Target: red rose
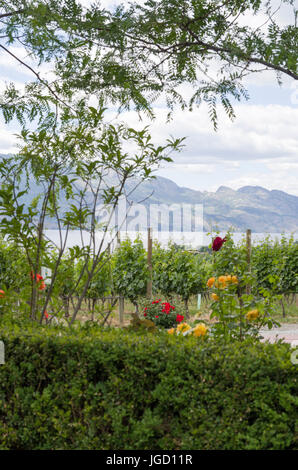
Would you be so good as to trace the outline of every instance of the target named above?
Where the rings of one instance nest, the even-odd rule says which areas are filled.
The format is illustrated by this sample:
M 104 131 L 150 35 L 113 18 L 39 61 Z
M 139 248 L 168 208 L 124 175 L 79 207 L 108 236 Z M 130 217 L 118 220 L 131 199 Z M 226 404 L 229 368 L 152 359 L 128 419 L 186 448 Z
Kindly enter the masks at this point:
M 148 316 L 146 315 L 148 314 L 144 313 L 144 317 Z
M 39 283 L 41 281 L 43 281 L 43 277 L 39 274 L 36 274 L 36 282 Z M 34 273 L 31 271 L 30 275 L 33 280 L 34 280 Z
M 181 315 L 177 314 L 176 318 L 176 322 L 179 323 L 182 321 L 183 321 L 184 317 L 185 316 Z
M 214 251 L 219 251 L 222 246 L 225 241 L 226 243 L 226 238 L 217 237 L 213 240 L 212 249 Z

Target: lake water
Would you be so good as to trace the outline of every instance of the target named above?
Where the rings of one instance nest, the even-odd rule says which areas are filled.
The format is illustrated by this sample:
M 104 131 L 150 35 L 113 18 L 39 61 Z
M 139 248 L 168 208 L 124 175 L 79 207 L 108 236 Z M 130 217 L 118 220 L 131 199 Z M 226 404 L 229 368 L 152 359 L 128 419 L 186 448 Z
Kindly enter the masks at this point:
M 206 232 L 153 232 L 152 237 L 154 241 L 158 241 L 163 246 L 167 246 L 168 242 L 171 240 L 177 244 L 184 245 L 191 249 L 197 249 L 203 246 L 208 246 L 211 242 L 215 235 L 210 235 Z M 89 243 L 90 239 L 88 232 L 83 232 L 81 237 L 80 230 L 72 230 L 74 231 L 69 231 L 66 243 L 66 247 L 72 247 L 75 245 L 81 246 Z M 97 250 L 101 243 L 104 249 L 112 239 L 113 250 L 117 246 L 116 234 L 107 233 L 103 241 L 103 236 L 102 232 L 96 232 L 95 245 Z M 289 233 L 284 234 L 276 233 L 252 233 L 252 243 L 256 244 L 269 236 L 273 240 L 280 240 L 282 236 L 284 236 L 289 239 L 292 235 Z M 123 240 L 127 237 L 134 241 L 139 236 L 142 240 L 145 246 L 147 246 L 147 232 L 121 231 L 120 234 L 120 239 Z M 45 236 L 58 246 L 60 245 L 59 230 L 45 230 Z M 245 233 L 237 233 L 237 232 L 233 234 L 233 240 L 237 243 L 247 236 Z M 62 230 L 62 238 L 64 242 L 66 232 Z M 298 241 L 298 233 L 294 233 L 293 238 Z M 218 235 L 224 237 L 226 233 L 223 232 Z

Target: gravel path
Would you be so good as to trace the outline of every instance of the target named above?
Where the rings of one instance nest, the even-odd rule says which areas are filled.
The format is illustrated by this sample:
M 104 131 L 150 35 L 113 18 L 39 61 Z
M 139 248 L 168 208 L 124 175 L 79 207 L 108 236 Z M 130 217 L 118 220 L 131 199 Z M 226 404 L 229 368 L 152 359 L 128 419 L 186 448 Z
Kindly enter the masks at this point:
M 298 324 L 293 324 L 287 323 L 289 324 L 282 324 L 281 327 L 277 328 L 271 328 L 273 329 L 269 330 L 266 328 L 261 329 L 262 336 L 264 337 L 264 340 L 268 340 L 271 342 L 273 342 L 277 340 L 282 338 L 287 342 L 291 343 L 293 347 L 294 346 L 298 346 Z

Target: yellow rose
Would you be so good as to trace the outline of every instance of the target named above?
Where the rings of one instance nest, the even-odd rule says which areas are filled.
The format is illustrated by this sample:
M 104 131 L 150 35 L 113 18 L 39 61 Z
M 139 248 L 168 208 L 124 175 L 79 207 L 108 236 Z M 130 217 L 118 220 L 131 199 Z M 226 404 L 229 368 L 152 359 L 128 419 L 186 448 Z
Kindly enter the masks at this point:
M 190 329 L 192 328 L 186 323 L 180 323 L 177 327 L 177 331 L 180 331 L 182 333 L 189 330 Z
M 218 287 L 221 289 L 225 289 L 227 286 L 227 277 L 225 276 L 220 276 L 218 279 L 218 284 L 219 282 Z
M 232 283 L 237 284 L 238 284 L 238 280 L 237 276 L 232 276 L 232 280 L 231 278 L 232 282 Z
M 198 323 L 200 324 L 197 324 L 193 331 L 193 335 L 197 337 L 201 336 L 205 336 L 208 330 L 208 328 L 202 323 Z
M 168 330 L 168 334 L 174 335 L 173 334 L 175 333 L 175 329 L 173 328 L 172 328 Z
M 246 317 L 248 321 L 249 319 L 249 321 L 257 319 L 259 316 L 259 312 L 256 308 L 255 310 L 250 310 L 248 313 L 247 311 Z
M 214 277 L 210 277 L 212 278 L 208 279 L 207 284 L 207 285 L 210 289 L 214 284 L 215 282 L 215 278 Z
M 233 281 L 232 280 L 232 276 L 231 275 L 227 275 L 226 277 L 226 281 L 229 282 Z
M 219 300 L 219 296 L 217 294 L 213 293 L 212 292 L 211 296 L 214 301 L 218 301 Z

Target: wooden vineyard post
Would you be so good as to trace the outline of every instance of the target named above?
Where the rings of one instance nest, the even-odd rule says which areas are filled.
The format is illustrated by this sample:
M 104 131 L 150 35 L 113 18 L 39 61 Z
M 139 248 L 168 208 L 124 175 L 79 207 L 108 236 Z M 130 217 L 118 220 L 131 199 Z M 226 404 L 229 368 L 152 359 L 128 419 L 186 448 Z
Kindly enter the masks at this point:
M 35 275 L 40 274 L 41 264 L 41 256 L 40 251 L 41 253 L 42 234 L 42 225 L 38 223 L 37 230 L 37 241 L 39 252 L 39 259 L 35 258 L 38 262 L 36 267 L 36 271 L 35 273 L 33 268 L 33 288 L 31 292 L 30 307 L 31 313 L 30 311 L 31 317 L 31 318 L 35 320 L 36 318 L 36 314 L 38 302 L 39 294 L 35 284 L 36 283 L 36 279 Z
M 124 316 L 124 297 L 120 295 L 119 298 L 118 310 L 119 316 L 119 323 L 122 324 L 123 324 Z
M 111 244 L 108 244 L 107 251 L 108 255 L 109 277 L 109 281 L 110 283 L 112 296 L 113 296 L 114 290 L 113 283 L 113 279 L 111 261 Z M 113 303 L 113 299 L 109 299 L 108 302 L 108 309 Z
M 123 324 L 124 318 L 124 297 L 121 295 L 119 295 L 118 307 L 119 323 L 122 324 Z M 120 248 L 121 242 L 120 236 L 120 232 L 118 230 L 117 233 L 117 248 Z
M 147 251 L 147 258 L 149 274 L 149 278 L 147 282 L 147 298 L 151 299 L 152 297 L 152 229 L 150 228 L 148 228 L 148 232 Z
M 251 273 L 251 230 L 249 229 L 247 229 L 246 235 L 246 239 L 247 257 L 247 267 L 248 273 Z M 251 294 L 251 286 L 248 284 L 246 287 L 246 294 Z

